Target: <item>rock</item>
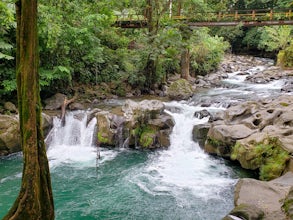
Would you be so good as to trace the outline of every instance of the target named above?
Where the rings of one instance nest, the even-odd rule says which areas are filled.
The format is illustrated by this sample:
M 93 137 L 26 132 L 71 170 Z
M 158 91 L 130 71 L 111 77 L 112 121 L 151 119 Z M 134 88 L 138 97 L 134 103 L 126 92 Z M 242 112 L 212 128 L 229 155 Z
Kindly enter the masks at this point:
M 259 71 L 255 74 L 246 77 L 246 81 L 249 81 L 253 83 L 266 83 L 283 78 L 287 78 L 286 77 L 291 74 L 287 71 L 281 71 L 283 70 L 279 67 L 275 66 L 271 66 L 271 67 L 264 69 L 266 70 Z
M 236 220 L 244 220 L 242 219 L 249 220 L 262 220 L 264 216 L 264 212 L 261 209 L 254 205 L 248 204 L 240 204 L 231 211 L 223 220 L 235 220 L 235 217 L 237 217 Z
M 207 135 L 207 139 L 205 149 L 208 153 L 216 154 L 222 156 L 226 157 L 230 157 L 230 156 L 232 145 L 233 147 L 237 140 L 245 138 L 256 132 L 242 124 L 231 125 L 227 125 L 223 124 L 224 125 L 216 125 L 211 127 Z
M 0 155 L 6 155 L 12 153 L 17 152 L 21 150 L 20 141 L 19 125 L 18 121 L 18 117 L 5 115 L 0 115 Z
M 4 104 L 4 108 L 5 110 L 10 112 L 11 113 L 18 113 L 18 110 L 15 105 L 11 102 L 5 102 Z
M 286 93 L 292 93 L 293 91 L 293 79 L 287 79 L 284 85 L 281 90 L 282 91 Z
M 126 100 L 124 105 L 122 106 L 122 110 L 124 113 L 125 118 L 139 117 L 147 115 L 147 119 L 154 119 L 157 115 L 162 113 L 165 107 L 163 103 L 161 101 L 155 100 L 144 100 L 140 102 L 135 102 L 131 100 Z
M 287 215 L 289 219 L 293 219 L 293 186 L 291 186 L 289 193 L 286 198 L 284 203 L 282 207 L 283 209 Z
M 282 209 L 283 204 L 285 200 L 288 196 L 293 185 L 293 172 L 288 172 L 283 176 L 277 179 L 267 182 L 259 181 L 259 180 L 244 178 L 246 179 L 240 179 L 237 184 L 235 189 L 234 202 L 236 207 L 245 205 L 246 206 L 255 206 L 259 214 L 261 210 L 265 215 L 260 219 L 269 220 L 286 220 L 287 218 L 286 213 Z M 243 219 L 249 219 L 248 217 Z
M 111 123 L 110 121 L 111 113 L 107 111 L 101 111 L 96 114 L 97 124 L 97 131 L 98 143 L 102 145 L 113 146 L 115 146 L 115 141 L 114 136 L 115 138 L 115 133 L 113 129 L 111 129 Z
M 69 106 L 69 109 L 72 110 L 85 110 L 85 106 L 84 105 L 80 103 L 74 102 L 75 103 L 71 103 Z
M 167 91 L 167 95 L 170 99 L 175 100 L 184 100 L 189 98 L 193 95 L 193 91 L 192 87 L 188 81 L 184 79 L 179 79 L 171 84 Z
M 238 160 L 243 168 L 254 170 L 259 168 L 260 174 L 260 179 L 265 180 L 270 180 L 279 177 L 285 171 L 287 163 L 290 160 L 289 153 L 282 148 L 282 144 L 278 138 L 268 136 L 265 134 L 254 134 L 247 139 L 239 140 L 233 148 L 231 155 L 231 159 Z
M 165 108 L 164 104 L 160 101 L 156 100 L 146 100 L 139 102 L 135 102 L 128 99 L 122 107 L 126 121 L 126 128 L 131 135 L 129 139 L 129 145 L 138 145 L 145 148 L 149 148 L 168 147 L 170 144 L 169 136 L 171 132 L 174 125 L 174 122 L 171 116 L 163 112 Z
M 168 147 L 170 144 L 170 134 L 174 126 L 174 122 L 171 116 L 163 112 L 165 107 L 163 103 L 157 100 L 146 100 L 139 102 L 135 102 L 131 100 L 126 100 L 124 104 L 121 108 L 115 108 L 110 111 L 112 112 L 104 111 L 96 113 L 98 132 L 98 140 L 101 145 L 112 146 L 119 146 L 140 147 L 152 149 L 162 147 Z
M 198 111 L 194 113 L 194 116 L 197 118 L 201 119 L 205 117 L 209 117 L 212 115 L 208 112 L 210 111 L 207 111 L 205 108 L 204 110 Z
M 45 105 L 44 109 L 47 110 L 55 110 L 60 109 L 63 103 L 65 98 L 66 98 L 66 95 L 58 93 L 53 96 L 49 98 L 44 101 L 46 105 Z
M 202 148 L 204 148 L 205 142 L 207 138 L 207 134 L 211 125 L 209 124 L 198 124 L 193 127 L 192 135 L 193 139 L 193 141 L 198 142 L 199 146 Z
M 53 118 L 50 116 L 44 113 L 42 113 L 42 126 L 44 137 L 46 137 L 52 128 L 53 126 Z

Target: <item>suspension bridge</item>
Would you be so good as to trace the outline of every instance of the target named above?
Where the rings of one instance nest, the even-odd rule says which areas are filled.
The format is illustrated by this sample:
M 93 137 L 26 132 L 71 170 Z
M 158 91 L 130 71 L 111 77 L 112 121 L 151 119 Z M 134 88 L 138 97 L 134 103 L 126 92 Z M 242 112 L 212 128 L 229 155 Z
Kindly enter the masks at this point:
M 258 9 L 254 10 L 235 10 L 231 11 L 211 12 L 198 12 L 194 13 L 190 16 L 169 16 L 168 19 L 183 22 L 192 27 L 204 27 L 227 26 L 235 26 L 239 25 L 248 26 L 260 26 L 283 25 L 293 25 L 293 9 L 274 10 L 270 9 Z M 133 14 L 127 14 L 125 15 L 121 14 L 116 16 L 115 26 L 123 28 L 144 28 L 148 27 L 148 21 L 147 17 L 143 15 Z

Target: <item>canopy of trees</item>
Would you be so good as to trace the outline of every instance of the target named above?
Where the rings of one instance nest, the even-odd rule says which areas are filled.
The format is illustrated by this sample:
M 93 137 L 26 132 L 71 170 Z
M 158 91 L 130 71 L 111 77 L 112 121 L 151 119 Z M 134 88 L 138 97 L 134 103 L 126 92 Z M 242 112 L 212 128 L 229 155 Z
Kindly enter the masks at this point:
M 276 53 L 281 49 L 285 49 L 289 44 L 292 33 L 292 27 L 232 28 L 223 28 L 217 29 L 199 28 L 192 30 L 188 33 L 181 23 L 169 19 L 170 15 L 192 15 L 199 11 L 204 12 L 212 11 L 246 9 L 253 8 L 287 8 L 292 7 L 292 1 L 286 0 L 223 0 L 219 1 L 211 0 L 134 0 L 110 1 L 52 0 L 48 1 L 40 0 L 38 10 L 40 66 L 40 80 L 42 95 L 50 96 L 57 91 L 70 93 L 73 83 L 78 83 L 95 85 L 104 82 L 116 85 L 117 95 L 125 95 L 123 90 L 118 88 L 124 83 L 147 92 L 155 84 L 159 85 L 164 83 L 167 77 L 172 74 L 184 72 L 182 68 L 183 54 L 188 52 L 189 71 L 191 75 L 205 74 L 216 69 L 225 51 L 230 47 L 228 41 L 234 49 L 238 46 L 264 51 L 272 51 Z M 15 69 L 15 31 L 16 25 L 14 4 L 12 0 L 1 0 L 0 5 L 0 97 L 14 97 L 16 92 Z M 149 29 L 124 29 L 113 27 L 117 14 L 127 16 L 131 14 L 144 15 L 149 21 Z

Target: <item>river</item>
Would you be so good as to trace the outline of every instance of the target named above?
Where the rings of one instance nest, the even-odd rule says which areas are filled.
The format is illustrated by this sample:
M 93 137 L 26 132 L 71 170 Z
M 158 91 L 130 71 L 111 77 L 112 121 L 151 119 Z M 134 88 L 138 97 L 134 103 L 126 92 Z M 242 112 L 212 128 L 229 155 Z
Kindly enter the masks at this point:
M 56 220 L 105 219 L 150 219 L 217 220 L 225 216 L 233 207 L 233 190 L 238 179 L 242 177 L 250 177 L 254 175 L 241 169 L 236 165 L 220 158 L 207 155 L 192 139 L 192 129 L 194 125 L 207 122 L 208 118 L 198 119 L 194 117 L 194 112 L 204 109 L 214 112 L 223 110 L 231 103 L 258 97 L 267 97 L 279 93 L 281 87 L 285 82 L 281 80 L 275 81 L 268 84 L 255 84 L 244 82 L 245 77 L 234 72 L 229 74 L 228 78 L 222 81 L 223 87 L 205 90 L 197 94 L 191 99 L 187 101 L 165 103 L 167 112 L 173 116 L 175 122 L 175 126 L 171 135 L 171 145 L 168 149 L 155 151 L 137 150 L 123 148 L 117 149 L 109 149 L 105 148 L 98 151 L 92 144 L 92 140 L 96 122 L 94 118 L 88 125 L 85 112 L 68 112 L 65 127 L 60 126 L 60 120 L 55 118 L 48 152 L 53 188 L 56 216 Z M 7 157 L 0 158 L 0 218 L 4 216 L 17 195 L 20 186 L 22 165 L 22 154 L 15 154 Z M 263 60 L 262 65 L 256 66 L 247 70 L 251 75 L 272 65 L 272 60 Z M 208 107 L 200 107 L 207 102 L 212 104 Z M 100 153 L 100 159 L 96 158 Z

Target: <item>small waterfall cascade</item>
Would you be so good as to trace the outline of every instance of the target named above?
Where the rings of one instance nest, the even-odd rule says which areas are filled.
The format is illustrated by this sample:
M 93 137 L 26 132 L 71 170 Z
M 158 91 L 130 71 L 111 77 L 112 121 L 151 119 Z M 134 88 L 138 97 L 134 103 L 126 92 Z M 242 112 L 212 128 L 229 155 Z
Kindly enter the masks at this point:
M 149 181 L 147 185 L 142 179 L 141 173 L 137 177 L 137 184 L 144 190 L 154 195 L 159 195 L 163 192 L 170 192 L 182 206 L 192 206 L 195 202 L 195 198 L 200 198 L 200 200 L 207 200 L 226 203 L 227 202 L 222 194 L 226 189 L 232 187 L 236 180 L 230 176 L 231 171 L 229 167 L 225 166 L 223 161 L 214 158 L 206 154 L 192 139 L 192 132 L 194 125 L 203 124 L 208 121 L 208 116 L 201 119 L 195 117 L 194 113 L 204 108 L 196 106 L 191 106 L 187 104 L 176 102 L 166 103 L 167 111 L 175 120 L 175 125 L 171 137 L 171 145 L 168 150 L 160 153 L 147 168 L 143 178 L 147 177 Z M 207 108 L 210 112 L 217 111 L 224 108 L 212 106 Z M 191 193 L 194 197 L 186 196 L 187 191 Z
M 47 152 L 50 163 L 50 165 L 57 165 L 61 163 L 81 162 L 85 162 L 94 161 L 97 154 L 97 150 L 94 146 L 95 137 L 94 132 L 96 129 L 96 118 L 94 118 L 88 122 L 87 116 L 86 112 L 78 111 L 76 112 L 68 112 L 65 117 L 65 123 L 64 127 L 59 117 L 54 117 L 53 122 L 53 127 L 51 131 L 45 140 L 48 146 L 48 150 Z

